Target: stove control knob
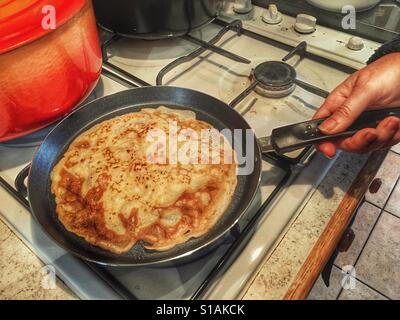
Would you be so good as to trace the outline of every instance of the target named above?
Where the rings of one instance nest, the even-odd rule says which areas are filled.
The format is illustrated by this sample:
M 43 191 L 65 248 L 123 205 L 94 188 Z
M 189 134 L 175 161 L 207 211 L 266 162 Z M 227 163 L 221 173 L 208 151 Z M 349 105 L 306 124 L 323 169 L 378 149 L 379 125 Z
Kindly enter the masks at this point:
M 270 24 L 279 24 L 282 20 L 282 15 L 278 10 L 276 5 L 272 4 L 270 5 L 269 5 L 268 9 L 264 11 L 263 16 L 262 14 L 262 19 L 265 23 Z
M 359 51 L 363 49 L 364 48 L 364 44 L 363 40 L 359 37 L 353 36 L 355 37 L 351 37 L 348 42 L 347 45 L 348 48 L 355 51 Z
M 296 18 L 296 21 L 294 27 L 297 32 L 304 34 L 309 34 L 315 32 L 317 19 L 314 17 L 310 15 L 304 14 L 298 14 Z
M 236 0 L 234 5 L 233 8 L 234 11 L 239 14 L 246 14 L 252 11 L 252 5 L 251 0 Z

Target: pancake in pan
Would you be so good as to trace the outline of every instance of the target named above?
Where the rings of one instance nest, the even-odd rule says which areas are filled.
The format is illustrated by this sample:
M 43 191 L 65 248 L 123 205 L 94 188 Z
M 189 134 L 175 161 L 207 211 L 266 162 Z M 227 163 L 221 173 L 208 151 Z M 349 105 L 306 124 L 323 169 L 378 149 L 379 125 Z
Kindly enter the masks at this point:
M 218 220 L 230 204 L 237 182 L 236 173 L 237 169 L 235 152 L 225 138 L 208 123 L 197 120 L 193 112 L 160 107 L 156 109 L 146 109 L 116 117 L 98 124 L 83 133 L 72 142 L 62 158 L 53 169 L 51 176 L 51 188 L 55 198 L 58 217 L 67 230 L 83 238 L 89 243 L 115 253 L 122 253 L 127 251 L 139 241 L 143 240 L 147 249 L 163 251 L 185 242 L 191 238 L 203 236 Z M 203 132 L 212 132 L 218 137 L 206 145 L 201 139 Z M 196 153 L 190 153 L 196 148 L 184 148 L 186 140 L 180 138 L 186 134 L 198 147 Z M 166 144 L 161 144 L 156 138 L 159 129 L 166 133 L 165 138 Z M 171 135 L 171 123 L 176 130 L 178 137 Z M 187 150 L 186 157 L 177 158 L 177 154 L 182 154 L 182 150 Z M 170 141 L 177 141 L 174 148 Z

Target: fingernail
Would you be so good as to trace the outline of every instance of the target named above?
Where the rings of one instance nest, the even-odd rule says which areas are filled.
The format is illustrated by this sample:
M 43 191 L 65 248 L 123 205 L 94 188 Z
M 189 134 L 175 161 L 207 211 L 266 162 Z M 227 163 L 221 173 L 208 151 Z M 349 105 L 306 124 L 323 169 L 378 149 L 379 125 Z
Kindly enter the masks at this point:
M 323 122 L 323 123 L 318 127 L 324 131 L 330 131 L 334 129 L 338 124 L 334 119 L 330 118 Z

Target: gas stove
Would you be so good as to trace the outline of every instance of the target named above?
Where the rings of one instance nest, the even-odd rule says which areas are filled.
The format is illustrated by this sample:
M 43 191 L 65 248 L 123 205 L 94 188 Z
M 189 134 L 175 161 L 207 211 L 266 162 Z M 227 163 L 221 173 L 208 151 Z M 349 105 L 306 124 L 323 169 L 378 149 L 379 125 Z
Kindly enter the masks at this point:
M 204 92 L 226 102 L 244 116 L 258 137 L 268 136 L 273 128 L 311 118 L 331 90 L 352 72 L 361 67 L 380 44 L 363 38 L 363 48 L 357 51 L 346 46 L 352 36 L 344 32 L 320 26 L 307 18 L 305 23 L 313 28 L 313 32 L 306 34 L 295 31 L 296 18 L 279 13 L 279 6 L 267 9 L 255 6 L 250 7 L 246 0 L 239 11 L 237 2 L 226 2 L 223 15 L 217 20 L 201 29 L 179 38 L 152 41 L 125 38 L 100 29 L 103 54 L 103 73 L 97 86 L 87 101 L 134 87 L 161 85 L 186 87 Z M 31 249 L 47 264 L 54 265 L 58 275 L 79 297 L 87 299 L 194 299 L 198 298 L 219 299 L 232 299 L 239 298 L 263 261 L 268 257 L 336 159 L 327 159 L 309 149 L 280 156 L 274 155 L 263 158 L 263 172 L 260 188 L 251 207 L 218 248 L 197 260 L 182 265 L 150 267 L 113 267 L 84 262 L 64 251 L 47 237 L 30 215 L 25 183 L 30 163 L 38 146 L 50 128 L 47 128 L 31 136 L 11 142 L 0 144 L 0 216 Z M 282 18 L 277 24 L 266 23 L 268 17 Z

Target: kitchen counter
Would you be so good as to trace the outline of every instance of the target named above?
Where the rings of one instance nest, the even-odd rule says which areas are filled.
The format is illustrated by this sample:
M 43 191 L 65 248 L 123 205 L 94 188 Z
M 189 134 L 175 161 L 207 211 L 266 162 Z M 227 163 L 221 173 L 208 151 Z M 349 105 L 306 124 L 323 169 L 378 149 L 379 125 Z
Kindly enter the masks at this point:
M 43 275 L 45 272 L 44 265 L 30 249 L 0 220 L 0 299 L 68 299 L 68 300 L 77 298 L 57 277 L 54 286 L 49 282 L 45 283 Z
M 293 220 L 285 232 L 271 251 L 265 258 L 258 271 L 243 292 L 242 299 L 275 299 L 292 298 L 287 295 L 295 286 L 304 269 L 310 265 L 319 267 L 304 281 L 311 286 L 324 264 L 323 259 L 318 262 L 310 261 L 310 254 L 326 232 L 326 228 L 334 219 L 340 206 L 354 183 L 367 160 L 367 156 L 346 154 L 342 153 L 338 158 L 333 167 L 303 209 Z M 58 278 L 53 288 L 47 290 L 43 286 L 43 264 L 35 255 L 4 223 L 0 221 L 0 299 L 76 299 L 76 297 Z M 307 296 L 308 291 L 302 295 Z M 331 255 L 327 251 L 326 256 Z
M 312 249 L 321 236 L 327 225 L 332 218 L 344 197 L 366 161 L 366 156 L 347 154 L 342 153 L 336 162 L 301 212 L 294 220 L 286 233 L 281 239 L 278 245 L 269 256 L 266 257 L 261 267 L 243 294 L 243 299 L 283 299 L 294 281 L 298 273 L 304 265 Z

